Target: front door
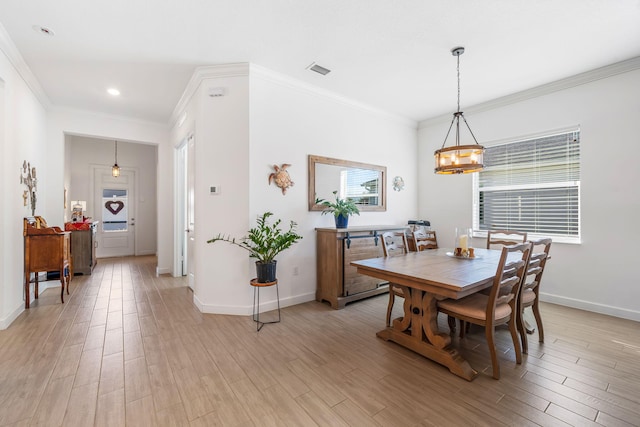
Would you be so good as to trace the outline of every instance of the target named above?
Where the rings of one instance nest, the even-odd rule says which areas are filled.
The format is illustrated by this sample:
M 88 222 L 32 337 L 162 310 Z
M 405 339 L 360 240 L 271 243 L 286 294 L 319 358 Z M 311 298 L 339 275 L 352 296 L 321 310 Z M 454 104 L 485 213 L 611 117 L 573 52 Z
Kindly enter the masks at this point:
M 108 257 L 131 256 L 135 254 L 135 172 L 130 170 L 121 170 L 120 176 L 116 178 L 112 177 L 110 168 L 95 168 L 94 173 L 94 219 L 99 221 L 96 237 L 97 244 L 96 257 Z

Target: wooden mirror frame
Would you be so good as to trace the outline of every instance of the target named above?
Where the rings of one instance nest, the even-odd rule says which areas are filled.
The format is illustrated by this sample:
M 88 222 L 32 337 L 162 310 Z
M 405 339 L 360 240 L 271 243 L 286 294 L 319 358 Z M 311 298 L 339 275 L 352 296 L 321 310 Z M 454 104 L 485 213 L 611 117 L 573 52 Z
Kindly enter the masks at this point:
M 358 205 L 359 211 L 386 211 L 386 189 L 387 171 L 386 167 L 377 165 L 325 157 L 313 155 L 309 155 L 308 161 L 309 165 L 308 167 L 309 175 L 308 201 L 309 211 L 321 211 L 325 209 L 323 206 L 315 203 L 316 197 L 316 164 L 321 164 L 353 168 L 373 170 L 378 172 L 380 183 L 380 203 L 377 205 Z M 332 194 L 331 197 L 324 197 L 333 202 Z

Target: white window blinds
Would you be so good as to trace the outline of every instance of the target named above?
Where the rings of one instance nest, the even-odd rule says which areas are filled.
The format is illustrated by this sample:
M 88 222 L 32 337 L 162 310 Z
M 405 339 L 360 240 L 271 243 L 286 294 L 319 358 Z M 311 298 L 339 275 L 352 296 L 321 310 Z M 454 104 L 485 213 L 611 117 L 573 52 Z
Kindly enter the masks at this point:
M 484 157 L 485 169 L 474 178 L 474 226 L 475 230 L 506 229 L 525 231 L 530 234 L 554 237 L 563 237 L 562 241 L 580 242 L 580 135 L 577 129 L 572 131 L 493 146 L 486 148 Z

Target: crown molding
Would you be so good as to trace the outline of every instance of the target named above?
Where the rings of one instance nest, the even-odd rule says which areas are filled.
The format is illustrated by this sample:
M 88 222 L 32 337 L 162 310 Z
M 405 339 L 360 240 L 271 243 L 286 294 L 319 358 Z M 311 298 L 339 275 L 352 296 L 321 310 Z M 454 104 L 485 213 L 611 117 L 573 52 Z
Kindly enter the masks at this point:
M 255 64 L 251 64 L 251 73 L 265 80 L 311 95 L 323 98 L 335 102 L 372 114 L 384 117 L 391 120 L 417 130 L 418 125 L 417 121 L 385 111 L 340 95 L 334 92 L 329 91 L 282 74 Z
M 53 105 L 49 111 L 53 114 L 66 114 L 84 116 L 88 116 L 94 118 L 99 118 L 130 123 L 139 125 L 156 127 L 162 129 L 168 130 L 169 128 L 167 123 L 162 121 L 155 121 L 138 118 L 134 116 L 126 116 L 107 113 L 99 111 L 69 107 L 65 106 Z
M 38 80 L 32 72 L 2 24 L 0 22 L 0 49 L 5 54 L 9 61 L 32 92 L 46 110 L 50 110 L 52 105 L 50 100 L 44 91 Z
M 190 101 L 198 89 L 203 80 L 214 78 L 245 76 L 249 75 L 250 63 L 234 63 L 232 64 L 225 64 L 209 66 L 205 66 L 196 68 L 185 88 L 184 92 L 175 107 L 171 115 L 169 122 L 170 128 L 174 127 Z
M 465 113 L 478 113 L 498 108 L 519 102 L 571 88 L 635 70 L 640 69 L 640 57 L 635 57 L 630 59 L 612 64 L 565 78 L 529 89 L 501 97 L 465 108 Z M 419 121 L 418 129 L 422 129 L 451 119 L 451 113 Z

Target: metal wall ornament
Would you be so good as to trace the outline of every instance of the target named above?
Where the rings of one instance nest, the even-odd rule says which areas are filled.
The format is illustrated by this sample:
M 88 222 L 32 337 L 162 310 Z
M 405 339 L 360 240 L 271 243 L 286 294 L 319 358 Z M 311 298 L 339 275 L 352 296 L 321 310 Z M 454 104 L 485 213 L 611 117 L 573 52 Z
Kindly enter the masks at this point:
M 403 190 L 405 186 L 405 183 L 402 177 L 400 176 L 396 176 L 393 180 L 393 187 L 394 191 L 398 191 L 399 192 Z
M 23 192 L 23 202 L 24 206 L 27 206 L 27 201 L 29 201 L 33 217 L 35 213 L 37 198 L 36 194 L 37 188 L 36 167 L 31 167 L 30 163 L 25 160 L 23 163 L 20 178 L 20 183 L 25 185 L 28 189 Z
M 294 185 L 294 183 L 291 179 L 290 175 L 286 169 L 292 165 L 288 164 L 282 164 L 280 167 L 276 165 L 273 166 L 274 172 L 269 175 L 269 185 L 274 181 L 277 187 L 281 188 L 283 196 L 285 195 L 288 188 Z

